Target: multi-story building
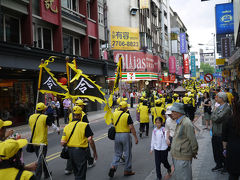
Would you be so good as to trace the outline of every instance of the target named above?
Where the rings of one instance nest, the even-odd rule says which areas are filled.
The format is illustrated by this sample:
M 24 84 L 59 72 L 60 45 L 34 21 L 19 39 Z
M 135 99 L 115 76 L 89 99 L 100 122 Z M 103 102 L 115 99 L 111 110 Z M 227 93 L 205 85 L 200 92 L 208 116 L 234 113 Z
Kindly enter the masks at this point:
M 223 74 L 228 74 L 231 76 L 225 78 L 229 78 L 231 83 L 231 86 L 235 88 L 238 93 L 240 93 L 240 0 L 233 0 L 234 14 L 234 49 L 235 49 L 231 54 L 233 55 L 229 58 L 228 63 L 228 68 L 225 68 L 225 71 L 228 71 L 228 73 L 226 72 Z
M 187 33 L 187 29 L 182 21 L 176 12 L 174 12 L 170 7 L 171 25 L 171 51 L 173 56 L 175 56 L 176 60 L 176 73 L 177 77 L 182 77 L 183 67 L 183 55 L 181 54 L 180 47 L 180 35 L 181 33 L 185 33 L 186 35 L 186 46 L 188 51 L 189 49 L 189 45 L 188 47 L 189 42 L 189 38 Z
M 167 59 L 163 59 L 162 30 L 162 20 L 161 1 L 153 0 L 149 1 L 146 7 L 142 8 L 140 6 L 140 1 L 136 0 L 127 0 L 115 1 L 107 0 L 107 12 L 108 16 L 107 20 L 108 32 L 112 32 L 111 31 L 111 27 L 115 29 L 118 34 L 119 32 L 123 33 L 127 33 L 134 29 L 139 33 L 139 41 L 140 43 L 137 48 L 133 49 L 125 48 L 120 48 L 118 49 L 110 43 L 115 36 L 113 36 L 109 33 L 109 41 L 110 57 L 112 56 L 117 63 L 120 55 L 122 55 L 123 61 L 123 81 L 127 81 L 123 84 L 124 88 L 129 89 L 139 90 L 145 87 L 145 81 L 150 81 L 149 86 L 153 86 L 158 85 L 158 80 L 161 73 L 161 67 L 165 65 Z M 115 78 L 110 78 L 110 84 L 113 79 Z
M 213 52 L 205 52 L 203 53 L 202 54 L 203 58 L 203 62 L 210 65 L 210 66 L 215 67 L 215 57 Z
M 55 56 L 57 57 L 54 63 L 49 64 L 49 68 L 54 72 L 57 78 L 65 76 L 66 69 L 65 62 L 65 57 L 68 56 L 72 59 L 76 57 L 78 67 L 85 73 L 89 75 L 101 85 L 105 87 L 105 77 L 114 72 L 115 66 L 114 62 L 100 60 L 100 41 L 105 39 L 99 39 L 99 29 L 98 0 L 55 0 L 51 1 L 29 0 L 21 0 L 17 1 L 13 0 L 1 0 L 0 3 L 0 85 L 0 103 L 2 104 L 0 108 L 0 114 L 3 119 L 9 119 L 13 120 L 14 124 L 18 124 L 25 123 L 28 117 L 33 111 L 36 100 L 39 65 L 42 58 L 46 59 L 50 56 Z M 97 104 L 90 104 L 90 109 L 97 109 Z

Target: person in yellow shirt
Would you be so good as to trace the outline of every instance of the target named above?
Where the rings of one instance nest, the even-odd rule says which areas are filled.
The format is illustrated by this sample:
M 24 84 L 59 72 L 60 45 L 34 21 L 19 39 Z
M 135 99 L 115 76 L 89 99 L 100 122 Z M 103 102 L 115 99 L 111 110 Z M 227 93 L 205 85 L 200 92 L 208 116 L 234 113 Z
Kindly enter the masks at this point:
M 95 166 L 94 158 L 91 156 L 91 152 L 89 148 L 87 148 L 88 157 L 87 155 L 87 157 L 88 167 L 92 167 Z M 71 160 L 68 159 L 67 162 L 65 170 L 65 175 L 70 175 L 72 172 L 72 168 L 73 170 Z M 77 105 L 75 106 L 78 106 L 82 108 L 82 110 L 85 109 L 86 104 L 82 101 L 84 100 L 78 99 L 75 104 Z M 83 110 L 82 112 L 81 121 L 84 122 L 89 123 L 87 116 L 87 115 Z M 69 123 L 72 122 L 73 118 L 73 113 L 70 113 L 69 116 Z
M 142 138 L 142 133 L 145 131 L 146 132 L 146 136 L 148 136 L 149 130 L 149 109 L 147 103 L 147 102 L 148 101 L 144 100 L 142 105 L 139 109 L 140 115 L 140 138 Z M 146 131 L 145 129 L 146 126 Z
M 61 141 L 61 145 L 64 146 L 68 146 L 69 151 L 69 155 L 73 166 L 73 170 L 75 178 L 76 179 L 82 179 L 82 180 L 86 179 L 87 165 L 87 154 L 86 152 L 89 145 L 89 143 L 93 151 L 93 155 L 96 161 L 97 159 L 97 153 L 95 145 L 93 138 L 93 133 L 88 123 L 82 122 L 81 120 L 82 112 L 82 108 L 78 106 L 74 106 L 73 109 L 73 121 L 66 126 L 65 127 L 63 131 L 63 133 Z
M 165 123 L 165 118 L 166 120 L 165 115 L 165 110 L 162 106 L 162 103 L 160 99 L 159 99 L 155 101 L 156 106 L 152 108 L 151 107 L 151 112 L 153 116 L 154 122 L 153 120 L 153 124 L 155 124 L 155 120 L 158 116 L 159 117 L 161 118 L 163 123 Z
M 45 144 L 45 146 L 43 148 L 43 155 L 45 158 L 47 154 L 47 150 L 48 140 L 47 138 L 48 134 L 48 126 L 52 126 L 55 130 L 56 131 L 60 134 L 60 132 L 59 128 L 55 125 L 53 123 L 53 119 L 44 114 L 46 110 L 47 106 L 46 107 L 44 103 L 41 102 L 36 105 L 36 110 L 37 112 L 29 117 L 29 125 L 31 130 L 32 136 L 32 143 L 39 144 Z M 44 172 L 44 177 L 49 179 L 50 175 L 45 164 L 42 158 L 39 158 L 38 165 L 36 172 L 36 175 L 40 180 L 42 175 L 42 169 Z M 36 154 L 36 155 L 38 158 L 40 146 L 34 146 L 34 150 Z M 34 128 L 34 133 L 33 131 Z M 42 168 L 43 166 L 43 170 Z
M 22 180 L 36 180 L 36 178 L 32 172 L 25 170 L 24 164 L 20 160 L 22 152 L 22 148 L 27 145 L 28 141 L 25 139 L 13 140 L 15 139 L 9 139 L 0 143 L 0 165 L 1 163 L 0 170 L 0 179 L 3 180 L 13 180 L 17 179 Z
M 179 95 L 175 93 L 173 95 L 173 99 L 172 97 L 173 101 L 172 99 L 173 103 L 178 102 L 176 103 L 180 103 L 180 100 L 178 99 Z
M 195 101 L 194 94 L 190 94 L 189 96 L 188 107 L 188 115 L 190 120 L 193 121 L 195 116 Z
M 75 104 L 83 109 L 85 108 L 83 107 L 87 105 L 83 102 L 84 101 L 80 99 L 78 100 L 77 100 Z M 89 123 L 87 116 L 87 115 L 83 110 L 82 112 L 82 116 L 81 121 L 84 122 Z M 69 123 L 72 122 L 73 116 L 71 112 L 69 115 Z
M 111 164 L 111 167 L 108 174 L 109 177 L 113 177 L 116 171 L 119 164 L 119 162 L 122 156 L 123 153 L 125 157 L 125 159 L 124 176 L 128 176 L 135 175 L 135 173 L 132 169 L 132 144 L 130 132 L 134 136 L 135 140 L 135 144 L 138 144 L 138 140 L 131 116 L 127 111 L 128 110 L 128 106 L 127 102 L 123 101 L 118 105 L 120 106 L 120 110 L 113 113 L 113 120 L 112 124 L 114 125 L 116 133 L 114 142 L 115 144 L 114 148 L 115 152 L 113 160 Z
M 5 140 L 10 136 L 13 134 L 13 130 L 8 130 L 7 132 L 6 127 L 7 127 L 12 125 L 12 121 L 4 121 L 0 119 L 0 142 Z
M 227 95 L 228 101 L 229 104 L 232 105 L 232 100 L 233 102 L 234 97 L 230 91 L 229 93 L 229 88 L 226 88 L 225 91 Z
M 188 93 L 185 93 L 185 95 L 182 99 L 183 104 L 188 104 L 189 96 L 188 98 Z

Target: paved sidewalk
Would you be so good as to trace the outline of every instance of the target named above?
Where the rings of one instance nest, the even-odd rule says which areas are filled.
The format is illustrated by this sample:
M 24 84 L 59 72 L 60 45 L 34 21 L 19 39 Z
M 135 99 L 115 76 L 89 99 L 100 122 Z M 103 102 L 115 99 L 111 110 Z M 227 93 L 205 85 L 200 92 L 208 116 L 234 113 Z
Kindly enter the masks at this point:
M 98 111 L 94 111 L 88 112 L 88 119 L 90 124 L 93 123 L 95 123 L 101 121 L 105 121 L 104 116 L 106 112 L 104 110 L 100 110 Z M 23 125 L 15 127 L 11 127 L 10 129 L 13 129 L 15 133 L 17 133 L 21 134 L 21 137 L 24 138 L 30 139 L 31 135 L 30 127 L 29 127 L 28 124 L 24 125 Z M 65 118 L 60 118 L 59 121 L 61 131 L 65 126 L 64 119 Z M 135 112 L 136 105 L 135 103 L 133 108 L 129 108 L 130 112 Z M 54 131 L 51 127 L 49 128 L 48 129 L 48 134 L 54 133 Z
M 193 159 L 192 165 L 193 179 L 194 180 L 227 180 L 228 178 L 228 174 L 224 174 L 224 175 L 219 172 L 212 172 L 211 170 L 214 166 L 215 168 L 215 163 L 213 157 L 211 139 L 210 132 L 207 130 L 201 130 L 206 126 L 202 125 L 202 117 L 200 116 L 195 120 L 194 124 L 200 131 L 196 130 L 196 135 L 199 147 L 199 149 L 197 159 Z M 145 180 L 155 180 L 156 178 L 156 173 L 155 169 L 153 169 Z M 164 177 L 167 173 L 167 172 L 163 165 L 161 166 L 162 174 Z M 169 158 L 169 163 L 172 164 L 171 156 L 169 155 L 168 160 Z M 201 109 L 199 109 L 197 114 L 201 113 Z

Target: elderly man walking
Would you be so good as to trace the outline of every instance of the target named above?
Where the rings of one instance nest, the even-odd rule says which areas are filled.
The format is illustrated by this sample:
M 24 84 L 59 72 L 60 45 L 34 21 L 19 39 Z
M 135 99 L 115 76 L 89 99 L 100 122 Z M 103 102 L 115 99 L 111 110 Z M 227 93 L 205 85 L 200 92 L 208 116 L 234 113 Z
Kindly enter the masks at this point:
M 217 107 L 213 112 L 211 116 L 212 124 L 212 134 L 213 132 L 212 141 L 212 146 L 214 159 L 216 163 L 216 166 L 211 170 L 214 171 L 221 170 L 226 172 L 225 167 L 223 170 L 224 164 L 224 157 L 222 153 L 223 152 L 222 137 L 222 126 L 225 122 L 231 115 L 231 109 L 229 105 L 227 103 L 228 98 L 226 93 L 224 92 L 219 92 L 216 96 L 216 102 L 221 105 Z
M 171 154 L 173 159 L 174 171 L 173 176 L 172 178 L 176 180 L 192 180 L 192 168 L 191 166 L 192 162 L 192 158 L 196 158 L 198 150 L 198 145 L 194 131 L 194 128 L 192 123 L 190 119 L 185 115 L 184 108 L 184 104 L 180 103 L 174 103 L 170 110 L 172 111 L 172 116 L 171 114 L 172 119 L 176 121 L 177 124 L 171 147 Z

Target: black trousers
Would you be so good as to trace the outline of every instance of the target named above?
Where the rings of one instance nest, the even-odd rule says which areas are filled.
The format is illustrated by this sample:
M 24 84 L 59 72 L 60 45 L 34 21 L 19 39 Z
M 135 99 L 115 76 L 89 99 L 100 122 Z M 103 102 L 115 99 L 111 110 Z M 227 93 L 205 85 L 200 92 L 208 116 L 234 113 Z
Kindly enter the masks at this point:
M 42 171 L 44 171 L 44 175 L 45 177 L 49 176 L 49 174 L 46 166 L 45 163 L 44 163 L 42 158 L 39 158 L 38 164 L 37 167 L 35 174 L 36 175 L 36 179 L 39 179 L 40 180 L 42 175 Z M 40 146 L 34 146 L 35 153 L 38 158 L 39 154 Z M 45 158 L 47 154 L 47 146 L 44 146 L 43 149 L 43 153 L 42 151 L 44 158 Z
M 223 155 L 223 149 L 222 140 L 221 136 L 212 136 L 212 146 L 214 159 L 216 163 L 216 166 L 219 167 L 223 167 L 225 163 L 225 159 Z
M 155 157 L 155 161 L 156 169 L 157 177 L 158 179 L 162 179 L 161 170 L 161 163 L 163 163 L 164 167 L 167 169 L 171 169 L 171 167 L 168 161 L 168 151 L 166 150 L 161 151 L 155 150 L 154 149 Z
M 133 108 L 134 99 L 135 98 L 131 97 L 131 108 Z
M 229 173 L 229 180 L 239 180 L 240 174 L 233 174 Z
M 146 131 L 146 136 L 148 136 L 149 130 L 149 123 L 140 123 L 140 133 L 143 133 L 145 129 L 146 126 L 146 130 L 145 133 Z
M 69 153 L 70 159 L 72 163 L 73 170 L 75 178 L 75 180 L 86 180 L 87 164 L 87 153 L 86 148 L 71 148 L 70 146 L 69 151 Z
M 87 159 L 88 165 L 90 165 L 94 163 L 94 159 L 91 155 L 90 147 L 86 148 L 87 155 Z M 67 162 L 66 169 L 64 170 L 72 171 L 73 170 L 72 163 L 71 159 L 68 159 Z

